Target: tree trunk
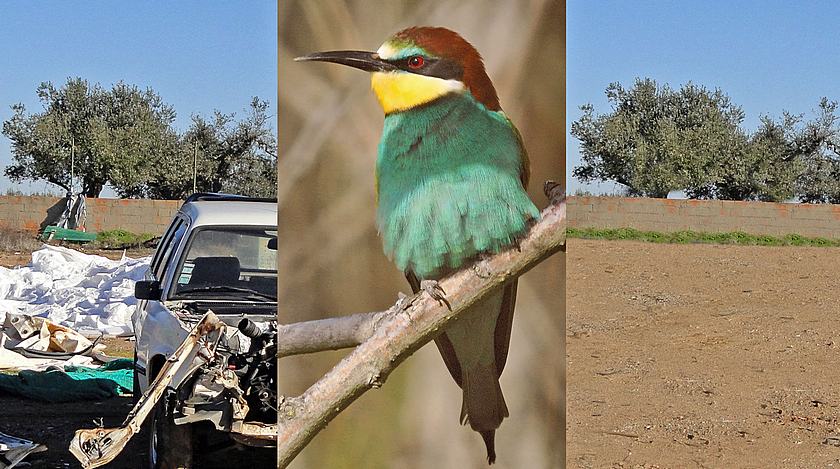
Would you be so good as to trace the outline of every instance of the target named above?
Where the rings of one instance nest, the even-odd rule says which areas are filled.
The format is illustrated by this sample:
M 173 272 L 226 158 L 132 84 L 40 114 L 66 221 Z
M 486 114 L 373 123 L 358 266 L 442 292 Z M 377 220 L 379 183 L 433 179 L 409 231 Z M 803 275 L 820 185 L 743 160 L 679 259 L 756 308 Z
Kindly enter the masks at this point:
M 104 187 L 105 181 L 103 180 L 91 178 L 84 178 L 82 192 L 85 197 L 92 198 L 97 198 L 100 194 Z

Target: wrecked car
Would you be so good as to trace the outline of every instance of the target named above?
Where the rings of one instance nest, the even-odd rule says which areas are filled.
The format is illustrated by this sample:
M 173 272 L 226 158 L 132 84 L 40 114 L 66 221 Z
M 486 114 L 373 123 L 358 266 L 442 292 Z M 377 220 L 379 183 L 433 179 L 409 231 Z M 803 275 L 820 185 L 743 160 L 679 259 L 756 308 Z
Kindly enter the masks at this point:
M 135 283 L 135 295 L 139 301 L 133 320 L 135 332 L 135 396 L 142 396 L 120 429 L 80 430 L 70 448 L 85 467 L 97 467 L 113 459 L 145 419 L 150 427 L 148 467 L 201 467 L 200 460 L 216 449 L 238 444 L 253 447 L 276 447 L 277 398 L 276 373 L 277 218 L 276 201 L 221 194 L 195 194 L 184 202 L 158 244 L 145 280 Z

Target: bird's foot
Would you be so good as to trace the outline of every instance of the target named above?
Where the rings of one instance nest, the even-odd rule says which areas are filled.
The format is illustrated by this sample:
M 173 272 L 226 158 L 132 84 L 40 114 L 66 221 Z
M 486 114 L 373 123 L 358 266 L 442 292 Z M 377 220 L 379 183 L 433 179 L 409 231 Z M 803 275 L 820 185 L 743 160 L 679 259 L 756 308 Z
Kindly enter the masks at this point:
M 439 304 L 443 304 L 447 306 L 447 308 L 451 310 L 451 305 L 445 297 L 446 293 L 440 285 L 437 280 L 422 280 L 420 286 L 421 290 L 425 291 L 432 299 L 436 300 Z
M 565 200 L 565 193 L 561 184 L 552 180 L 548 180 L 544 182 L 543 190 L 546 196 L 552 204 L 559 204 Z

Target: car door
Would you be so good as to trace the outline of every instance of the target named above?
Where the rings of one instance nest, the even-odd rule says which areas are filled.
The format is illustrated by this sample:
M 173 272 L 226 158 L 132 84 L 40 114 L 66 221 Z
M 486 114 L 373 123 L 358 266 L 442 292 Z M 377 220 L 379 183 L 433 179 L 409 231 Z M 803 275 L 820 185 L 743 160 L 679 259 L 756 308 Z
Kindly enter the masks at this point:
M 148 365 L 156 355 L 165 357 L 172 354 L 185 333 L 180 323 L 164 305 L 163 301 L 147 300 L 140 300 L 135 311 L 134 325 L 135 329 L 135 345 L 136 369 L 141 390 L 145 390 L 152 378 L 149 374 Z M 168 279 L 170 271 L 177 262 L 176 257 L 179 251 L 179 247 L 189 229 L 190 224 L 188 218 L 179 213 L 172 222 L 162 238 L 146 274 L 146 279 L 158 281 L 162 286 Z

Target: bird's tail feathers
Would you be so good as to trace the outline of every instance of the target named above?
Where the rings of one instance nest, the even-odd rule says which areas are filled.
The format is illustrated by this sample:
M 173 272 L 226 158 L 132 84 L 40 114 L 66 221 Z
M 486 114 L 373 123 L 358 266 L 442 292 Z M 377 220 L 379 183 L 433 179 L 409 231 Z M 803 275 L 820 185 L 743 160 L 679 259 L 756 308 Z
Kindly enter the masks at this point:
M 462 369 L 462 380 L 463 396 L 460 420 L 461 424 L 469 423 L 472 429 L 479 432 L 484 432 L 498 428 L 504 418 L 508 417 L 509 413 L 493 364 L 483 367 L 479 366 L 469 370 Z
M 495 446 L 494 438 L 495 430 L 489 430 L 480 432 L 485 444 L 487 452 L 487 458 L 488 464 L 494 464 L 496 459 Z

